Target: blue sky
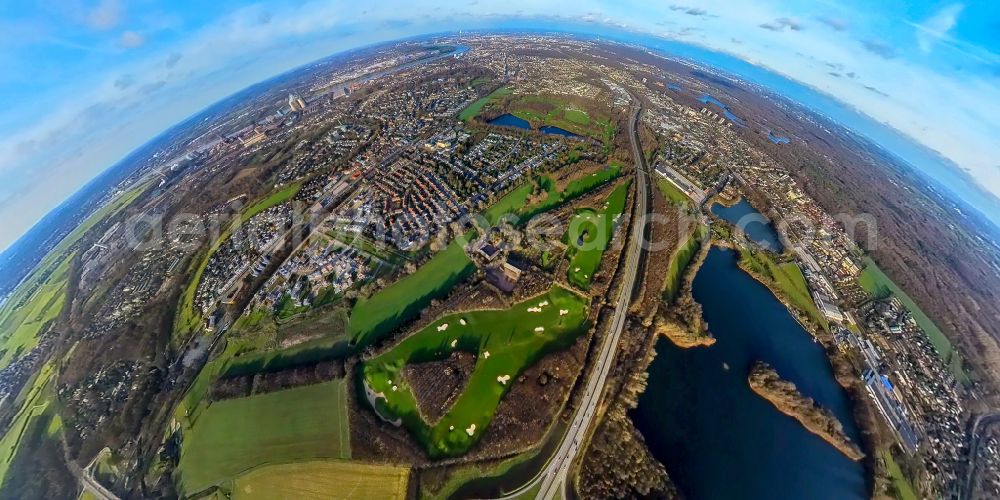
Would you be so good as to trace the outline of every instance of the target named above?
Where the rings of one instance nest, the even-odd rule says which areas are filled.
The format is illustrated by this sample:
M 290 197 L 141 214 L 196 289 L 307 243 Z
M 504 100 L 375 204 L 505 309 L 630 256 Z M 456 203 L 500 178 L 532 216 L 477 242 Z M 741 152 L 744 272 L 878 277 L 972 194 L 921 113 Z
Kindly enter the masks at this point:
M 112 0 L 7 1 L 0 1 L 0 231 L 0 249 L 6 248 L 35 222 L 90 179 L 153 136 L 204 107 L 248 85 L 329 54 L 365 44 L 429 32 L 527 24 L 589 23 L 596 30 L 609 26 L 693 44 L 734 55 L 829 94 L 951 159 L 989 193 L 1000 195 L 1000 2 L 864 1 L 844 0 L 776 2 L 767 0 L 663 2 L 564 0 L 546 2 L 523 0 L 457 2 L 444 8 L 425 0 L 358 2 L 311 0 L 275 2 Z

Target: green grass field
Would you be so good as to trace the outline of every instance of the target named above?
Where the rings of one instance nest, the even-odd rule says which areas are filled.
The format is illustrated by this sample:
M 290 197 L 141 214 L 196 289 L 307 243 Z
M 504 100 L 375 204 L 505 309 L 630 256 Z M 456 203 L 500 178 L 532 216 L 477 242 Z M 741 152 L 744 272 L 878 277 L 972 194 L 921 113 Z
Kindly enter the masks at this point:
M 523 208 L 518 213 L 522 220 L 526 221 L 535 216 L 554 209 L 595 189 L 615 179 L 621 175 L 621 165 L 612 164 L 601 171 L 576 179 L 569 183 L 563 191 L 558 191 L 554 181 L 547 176 L 538 178 L 537 182 L 540 188 L 546 192 L 546 198 L 537 204 Z
M 5 434 L 0 438 L 0 485 L 2 485 L 6 475 L 18 451 L 18 445 L 31 424 L 46 412 L 54 396 L 50 382 L 54 373 L 54 365 L 51 361 L 43 365 L 39 371 L 27 385 L 18 398 L 12 403 L 19 405 L 19 410 L 15 415 Z M 50 434 L 54 433 L 50 427 Z
M 199 329 L 201 325 L 202 316 L 195 308 L 194 301 L 198 286 L 211 257 L 229 238 L 237 225 L 242 224 L 254 216 L 267 209 L 289 200 L 296 195 L 301 187 L 301 182 L 289 185 L 259 201 L 242 211 L 237 219 L 230 224 L 209 247 L 206 251 L 199 254 L 192 262 L 193 269 L 190 274 L 190 278 L 180 299 L 174 323 L 174 337 L 176 341 Z
M 708 229 L 706 225 L 698 225 L 683 241 L 675 250 L 672 254 L 665 281 L 662 296 L 665 302 L 672 303 L 680 290 L 681 282 L 686 270 L 701 247 L 702 240 L 706 234 Z
M 657 176 L 656 183 L 661 194 L 665 197 L 667 201 L 674 205 L 690 205 L 691 201 L 683 192 L 667 179 Z
M 500 219 L 505 214 L 515 213 L 524 206 L 533 189 L 533 185 L 529 182 L 521 185 L 510 192 L 483 212 L 483 215 L 490 225 L 495 225 Z
M 784 297 L 795 307 L 803 311 L 810 318 L 823 328 L 829 331 L 829 323 L 825 316 L 821 314 L 813 301 L 806 281 L 798 265 L 793 262 L 777 264 L 766 252 L 745 250 L 740 250 L 740 263 L 753 272 L 772 281 Z
M 893 488 L 896 493 L 897 500 L 917 500 L 918 498 L 909 482 L 903 474 L 899 466 L 893 459 L 891 452 L 883 452 L 881 455 L 885 463 L 890 476 Z
M 346 382 L 342 379 L 247 397 L 214 402 L 201 413 L 190 428 L 183 428 L 181 452 L 177 475 L 181 491 L 186 495 L 191 495 L 217 484 L 221 484 L 252 468 L 267 464 L 275 464 L 313 459 L 347 459 L 351 456 Z
M 352 308 L 348 329 L 351 337 L 358 346 L 368 345 L 412 319 L 434 299 L 446 293 L 457 283 L 472 273 L 475 268 L 458 240 L 454 240 L 446 248 L 435 255 L 415 272 L 401 279 L 367 298 L 360 298 Z
M 911 314 L 918 325 L 928 338 L 942 360 L 951 367 L 951 372 L 963 383 L 969 383 L 969 376 L 964 368 L 961 356 L 953 346 L 947 337 L 938 327 L 905 292 L 886 275 L 870 257 L 864 257 L 864 269 L 859 279 L 859 283 L 865 290 L 874 295 L 881 298 L 892 296 L 897 297 Z
M 572 285 L 587 291 L 594 274 L 599 269 L 604 251 L 606 250 L 614 233 L 615 225 L 625 207 L 629 183 L 627 182 L 619 185 L 608 197 L 600 210 L 585 209 L 578 211 L 570 221 L 564 239 L 568 249 L 567 252 L 570 257 L 570 263 L 567 273 L 567 279 Z
M 512 91 L 504 86 L 494 91 L 490 94 L 476 101 L 468 107 L 463 110 L 459 113 L 458 118 L 463 121 L 466 121 L 477 116 L 488 103 L 503 96 L 511 95 Z
M 231 498 L 237 500 L 292 498 L 301 499 L 355 498 L 360 499 L 405 499 L 408 489 L 409 469 L 405 467 L 354 462 L 325 460 L 275 465 L 259 468 L 242 475 L 233 482 Z
M 408 337 L 388 352 L 363 364 L 364 383 L 379 414 L 391 420 L 399 419 L 433 457 L 457 456 L 466 452 L 483 435 L 501 399 L 523 370 L 535 363 L 547 352 L 566 347 L 587 329 L 588 300 L 562 287 L 555 287 L 545 294 L 520 303 L 508 310 L 485 310 L 451 314 L 437 320 L 418 332 Z M 445 415 L 436 423 L 426 422 L 420 414 L 416 400 L 403 373 L 406 364 L 446 358 L 456 350 L 477 354 L 475 368 L 464 390 Z

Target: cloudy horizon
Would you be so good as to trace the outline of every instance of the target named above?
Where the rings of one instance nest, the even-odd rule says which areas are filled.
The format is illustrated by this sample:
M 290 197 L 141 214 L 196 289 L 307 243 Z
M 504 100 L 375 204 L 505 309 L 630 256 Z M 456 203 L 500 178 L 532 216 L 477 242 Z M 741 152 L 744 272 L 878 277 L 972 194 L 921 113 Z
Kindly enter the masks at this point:
M 208 5 L 194 1 L 130 4 L 116 0 L 68 1 L 0 10 L 0 26 L 7 35 L 0 40 L 0 92 L 8 106 L 0 114 L 0 216 L 5 222 L 0 233 L 0 250 L 5 249 L 46 214 L 91 179 L 158 134 L 221 99 L 248 86 L 333 53 L 383 41 L 436 32 L 516 26 L 517 21 L 552 19 L 608 26 L 690 44 L 732 55 L 829 95 L 936 152 L 953 163 L 995 197 L 1000 196 L 1000 163 L 995 138 L 1000 136 L 1000 41 L 992 36 L 1000 19 L 1000 6 L 957 2 L 927 2 L 905 8 L 895 1 L 871 5 L 860 1 L 779 3 L 759 0 L 734 5 L 719 1 L 665 3 L 654 7 L 635 2 L 560 1 L 543 3 L 511 0 L 498 7 L 475 1 L 439 10 L 422 1 L 388 2 L 377 9 L 335 1 L 265 2 L 243 5 L 225 0 Z

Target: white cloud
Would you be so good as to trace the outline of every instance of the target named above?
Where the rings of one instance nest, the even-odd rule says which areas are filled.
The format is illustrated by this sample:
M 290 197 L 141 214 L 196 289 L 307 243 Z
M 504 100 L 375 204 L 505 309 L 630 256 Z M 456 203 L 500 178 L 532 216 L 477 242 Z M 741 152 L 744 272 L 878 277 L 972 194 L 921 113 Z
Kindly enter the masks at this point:
M 913 25 L 918 29 L 917 36 L 918 45 L 923 52 L 927 53 L 931 52 L 938 41 L 947 38 L 948 34 L 957 23 L 959 16 L 964 9 L 964 4 L 952 4 L 943 8 L 922 23 Z
M 123 13 L 121 4 L 119 0 L 101 0 L 87 13 L 86 22 L 90 27 L 101 30 L 105 30 L 113 28 L 120 23 Z
M 119 45 L 126 48 L 135 48 L 141 46 L 146 42 L 146 38 L 142 35 L 134 31 L 124 31 L 119 40 Z

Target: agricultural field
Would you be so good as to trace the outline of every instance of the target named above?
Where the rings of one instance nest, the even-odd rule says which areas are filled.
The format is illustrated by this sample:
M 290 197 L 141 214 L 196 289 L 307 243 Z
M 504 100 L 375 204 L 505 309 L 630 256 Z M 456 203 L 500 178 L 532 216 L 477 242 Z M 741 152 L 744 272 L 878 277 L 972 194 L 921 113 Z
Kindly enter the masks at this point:
M 476 101 L 468 107 L 461 111 L 458 116 L 459 120 L 467 121 L 478 115 L 486 105 L 490 102 L 511 94 L 512 92 L 509 88 L 501 87 L 484 97 Z
M 208 405 L 189 426 L 183 429 L 180 459 L 177 472 L 177 480 L 183 494 L 189 495 L 226 482 L 247 470 L 266 464 L 275 464 L 314 459 L 349 459 L 351 455 L 346 383 L 343 379 L 246 397 L 219 401 Z
M 569 283 L 583 290 L 587 290 L 594 274 L 599 269 L 602 257 L 614 234 L 617 223 L 625 207 L 629 183 L 627 182 L 619 185 L 608 197 L 600 210 L 588 209 L 581 209 L 570 221 L 564 240 L 567 245 L 570 262 L 567 277 Z
M 252 470 L 233 481 L 230 499 L 241 500 L 287 498 L 306 499 L 347 498 L 370 499 L 403 499 L 407 493 L 409 471 L 408 467 L 327 460 L 274 465 Z
M 302 184 L 300 182 L 291 184 L 261 200 L 242 211 L 237 219 L 232 222 L 219 236 L 204 253 L 199 253 L 197 258 L 193 260 L 191 265 L 193 269 L 190 274 L 190 278 L 180 300 L 174 324 L 174 337 L 176 341 L 197 330 L 201 323 L 201 316 L 195 309 L 194 301 L 198 286 L 211 257 L 231 235 L 234 229 L 254 216 L 269 208 L 289 200 L 297 194 Z
M 33 421 L 42 417 L 47 410 L 54 396 L 50 382 L 54 373 L 54 364 L 50 362 L 43 365 L 39 372 L 30 383 L 26 385 L 21 397 L 17 398 L 13 403 L 20 405 L 20 409 L 13 419 L 5 434 L 0 439 L 0 484 L 2 484 L 8 471 L 18 452 L 18 445 Z M 58 428 L 49 430 L 50 435 L 58 431 Z M 53 422 L 57 423 L 58 419 L 54 417 Z
M 864 257 L 864 268 L 859 280 L 860 285 L 868 292 L 882 299 L 891 296 L 898 298 L 909 312 L 928 338 L 942 360 L 949 365 L 952 373 L 961 381 L 968 382 L 969 377 L 963 366 L 962 358 L 947 337 L 907 294 L 884 273 L 870 257 Z
M 368 399 L 379 415 L 390 421 L 400 421 L 425 448 L 431 457 L 458 456 L 468 451 L 479 439 L 489 424 L 501 399 L 523 370 L 535 363 L 546 353 L 569 346 L 577 337 L 586 331 L 589 300 L 575 293 L 557 286 L 544 294 L 525 301 L 505 310 L 483 310 L 450 314 L 439 319 L 405 339 L 389 351 L 363 364 L 363 380 Z M 404 373 L 406 364 L 427 362 L 446 358 L 458 351 L 475 355 L 475 366 L 461 394 L 437 422 L 427 422 L 421 414 L 416 398 Z
M 460 281 L 472 273 L 475 267 L 466 254 L 460 240 L 456 239 L 413 273 L 401 279 L 367 298 L 359 298 L 351 310 L 348 328 L 350 337 L 357 346 L 369 345 L 414 317 L 434 299 L 444 294 Z

